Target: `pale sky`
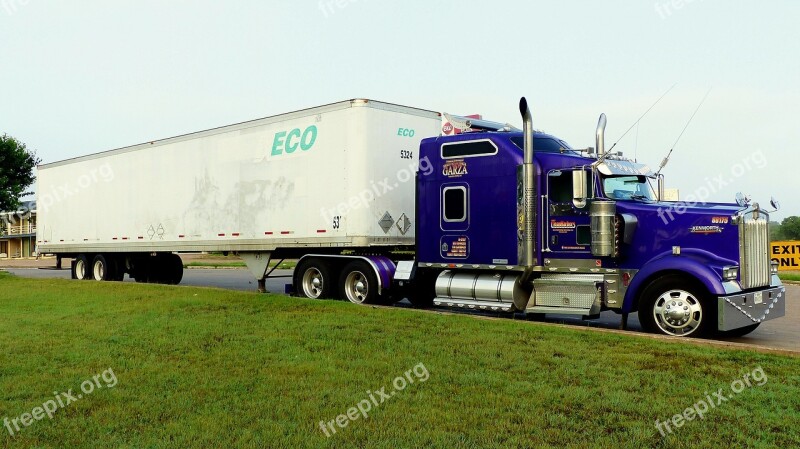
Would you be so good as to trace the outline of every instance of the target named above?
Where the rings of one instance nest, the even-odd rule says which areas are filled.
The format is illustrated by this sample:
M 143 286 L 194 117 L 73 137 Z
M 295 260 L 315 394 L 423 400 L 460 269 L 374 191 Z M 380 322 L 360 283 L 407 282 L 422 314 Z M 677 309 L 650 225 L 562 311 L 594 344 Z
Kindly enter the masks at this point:
M 457 114 L 482 113 L 486 119 L 521 124 L 516 104 L 523 94 L 532 104 L 535 126 L 580 147 L 594 146 L 594 131 L 600 112 L 607 113 L 609 147 L 667 88 L 677 85 L 616 148 L 627 155 L 657 167 L 709 87 L 712 92 L 679 143 L 665 171 L 668 187 L 679 188 L 682 197 L 713 185 L 711 201 L 731 201 L 738 190 L 764 205 L 775 195 L 784 207 L 773 219 L 800 214 L 800 149 L 794 149 L 800 135 L 800 2 L 788 0 L 759 1 L 687 0 L 528 1 L 240 0 L 236 2 L 141 0 L 58 2 L 51 0 L 0 0 L 0 131 L 19 138 L 50 162 L 352 98 L 367 98 Z

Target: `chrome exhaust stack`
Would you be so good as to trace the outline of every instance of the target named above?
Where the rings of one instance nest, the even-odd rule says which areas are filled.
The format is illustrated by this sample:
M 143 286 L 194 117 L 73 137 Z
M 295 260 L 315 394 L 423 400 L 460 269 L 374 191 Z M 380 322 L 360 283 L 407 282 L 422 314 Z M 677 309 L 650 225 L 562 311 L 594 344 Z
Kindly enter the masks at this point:
M 607 121 L 606 115 L 602 113 L 599 119 L 596 131 L 596 151 L 597 159 L 601 160 L 605 158 L 605 138 L 604 138 Z
M 521 97 L 519 107 L 524 123 L 524 147 L 523 151 L 522 182 L 521 216 L 524 224 L 520 264 L 531 270 L 536 264 L 535 249 L 535 209 L 536 199 L 535 170 L 533 162 L 533 156 L 534 152 L 533 143 L 534 142 L 532 116 L 529 106 L 525 97 Z

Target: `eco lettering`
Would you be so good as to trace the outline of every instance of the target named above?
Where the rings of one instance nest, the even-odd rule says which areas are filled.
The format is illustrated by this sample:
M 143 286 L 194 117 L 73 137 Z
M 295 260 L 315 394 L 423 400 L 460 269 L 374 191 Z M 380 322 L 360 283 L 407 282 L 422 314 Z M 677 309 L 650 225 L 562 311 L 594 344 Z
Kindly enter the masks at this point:
M 299 148 L 304 151 L 310 150 L 315 143 L 318 135 L 317 126 L 313 125 L 302 131 L 298 128 L 294 129 L 288 132 L 284 131 L 275 134 L 271 155 L 274 156 L 279 156 L 284 153 L 289 154 L 294 153 Z
M 397 135 L 402 137 L 406 137 L 413 138 L 415 135 L 415 130 L 406 128 L 399 128 L 398 131 Z

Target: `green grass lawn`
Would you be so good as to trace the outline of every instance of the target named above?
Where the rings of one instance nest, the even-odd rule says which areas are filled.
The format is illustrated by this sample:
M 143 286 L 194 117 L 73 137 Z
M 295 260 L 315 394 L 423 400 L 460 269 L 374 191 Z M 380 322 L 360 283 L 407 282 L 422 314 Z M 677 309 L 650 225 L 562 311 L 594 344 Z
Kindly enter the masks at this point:
M 797 282 L 800 282 L 800 274 L 796 273 L 781 273 L 780 272 L 779 277 L 781 280 L 785 280 Z
M 81 383 L 111 368 L 117 383 L 112 389 L 100 378 L 100 388 L 13 435 L 0 426 L 0 447 L 164 448 L 168 447 L 233 448 L 375 447 L 379 448 L 636 447 L 800 447 L 800 358 L 718 348 L 510 320 L 489 320 L 400 309 L 361 307 L 342 302 L 319 301 L 209 289 L 147 285 L 18 279 L 0 272 L 0 419 L 17 417 L 54 398 L 54 391 L 80 393 Z M 732 382 L 761 366 L 768 379 L 762 387 L 754 385 L 664 438 L 654 426 L 655 420 L 665 421 L 722 388 L 728 393 Z M 382 388 L 394 392 L 393 380 L 422 363 L 427 374 L 367 413 L 327 438 L 318 422 L 331 422 Z

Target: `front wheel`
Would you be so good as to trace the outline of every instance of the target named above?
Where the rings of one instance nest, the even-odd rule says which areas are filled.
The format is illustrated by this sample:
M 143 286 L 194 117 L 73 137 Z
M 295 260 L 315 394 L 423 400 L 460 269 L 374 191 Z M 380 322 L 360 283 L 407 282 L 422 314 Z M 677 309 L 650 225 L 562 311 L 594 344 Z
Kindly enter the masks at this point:
M 639 310 L 639 319 L 643 328 L 649 332 L 682 337 L 707 335 L 715 322 L 713 309 L 708 306 L 709 302 L 708 297 L 700 286 L 693 281 L 683 277 L 670 275 L 658 279 L 650 284 L 643 292 Z

